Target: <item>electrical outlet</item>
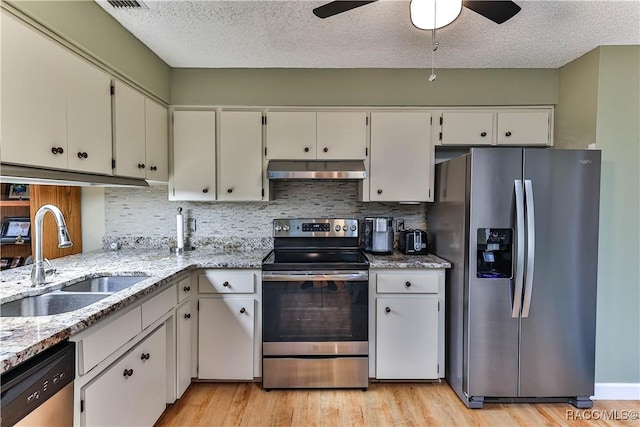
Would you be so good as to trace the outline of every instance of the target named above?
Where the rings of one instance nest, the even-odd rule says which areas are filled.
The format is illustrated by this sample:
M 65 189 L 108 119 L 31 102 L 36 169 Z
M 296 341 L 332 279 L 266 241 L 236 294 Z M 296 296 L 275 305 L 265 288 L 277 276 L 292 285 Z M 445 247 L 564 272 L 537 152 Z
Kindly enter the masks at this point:
M 395 231 L 404 231 L 405 229 L 405 223 L 404 219 L 398 219 L 397 222 L 397 230 Z
M 194 218 L 188 218 L 187 221 L 187 226 L 188 232 L 192 233 L 196 231 L 196 219 Z

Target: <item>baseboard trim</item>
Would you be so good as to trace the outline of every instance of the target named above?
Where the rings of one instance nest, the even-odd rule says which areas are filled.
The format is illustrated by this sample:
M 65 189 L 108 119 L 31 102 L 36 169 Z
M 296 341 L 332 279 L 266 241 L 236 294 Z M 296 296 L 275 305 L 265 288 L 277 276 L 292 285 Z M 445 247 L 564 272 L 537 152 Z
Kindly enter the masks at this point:
M 595 394 L 592 397 L 593 400 L 640 400 L 640 383 L 596 383 L 594 390 Z

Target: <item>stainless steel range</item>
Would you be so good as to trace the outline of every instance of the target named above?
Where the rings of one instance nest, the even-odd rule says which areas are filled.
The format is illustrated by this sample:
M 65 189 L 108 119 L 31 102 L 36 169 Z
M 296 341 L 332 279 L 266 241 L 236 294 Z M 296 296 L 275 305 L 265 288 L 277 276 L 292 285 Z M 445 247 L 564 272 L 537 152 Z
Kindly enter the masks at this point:
M 357 219 L 276 219 L 273 223 L 274 249 L 262 262 L 263 347 L 263 385 L 264 389 L 279 388 L 368 388 L 368 260 L 358 246 L 359 223 Z

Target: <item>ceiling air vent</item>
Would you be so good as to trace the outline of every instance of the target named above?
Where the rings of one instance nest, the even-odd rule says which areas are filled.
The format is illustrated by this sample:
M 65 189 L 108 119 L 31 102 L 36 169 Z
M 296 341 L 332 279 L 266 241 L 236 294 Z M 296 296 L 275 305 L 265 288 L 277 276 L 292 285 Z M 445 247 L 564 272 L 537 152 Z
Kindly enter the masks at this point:
M 108 3 L 115 8 L 120 9 L 149 9 L 142 1 L 130 0 L 108 0 Z

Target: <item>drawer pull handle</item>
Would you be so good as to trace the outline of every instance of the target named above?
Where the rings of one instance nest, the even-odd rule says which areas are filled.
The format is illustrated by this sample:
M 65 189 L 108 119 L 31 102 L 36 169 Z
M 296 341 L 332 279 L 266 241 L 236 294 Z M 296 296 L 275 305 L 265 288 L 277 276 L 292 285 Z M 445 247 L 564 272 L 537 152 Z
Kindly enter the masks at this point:
M 229 287 L 230 285 L 228 281 L 225 281 L 223 284 L 224 287 Z
M 229 194 L 233 192 L 233 189 L 232 188 L 228 188 L 227 191 Z
M 184 292 L 190 292 L 190 288 L 191 290 L 190 286 L 185 286 L 183 289 Z
M 51 152 L 54 154 L 62 154 L 64 153 L 64 149 L 61 147 L 52 147 Z
M 309 147 L 305 147 L 304 150 L 304 152 L 309 152 Z
M 509 137 L 513 134 L 509 131 L 505 133 L 506 138 L 507 137 Z
M 240 313 L 243 314 L 247 311 L 245 309 L 243 306 L 240 310 Z
M 148 353 L 142 353 L 141 358 L 141 360 L 149 360 L 150 356 L 150 354 Z
M 411 286 L 411 282 L 407 281 L 405 284 L 405 285 L 407 288 Z
M 209 190 L 208 189 L 208 188 L 205 188 L 201 191 L 206 194 L 206 192 L 207 194 Z
M 140 169 L 144 169 L 145 167 L 145 165 L 141 163 L 140 163 L 136 166 Z
M 186 313 L 185 315 L 184 313 L 184 317 L 185 319 L 189 319 L 191 318 L 191 314 L 190 313 Z
M 377 194 L 382 194 L 383 190 L 382 189 L 378 189 L 377 192 Z
M 123 376 L 126 378 L 131 377 L 133 373 L 133 369 L 125 369 L 123 373 Z
M 77 155 L 78 158 L 81 159 L 86 159 L 88 158 L 88 154 L 85 152 L 78 152 Z
M 324 153 L 328 152 L 328 148 L 326 147 L 324 147 L 323 152 L 326 152 Z
M 391 311 L 390 307 L 385 307 L 385 313 L 390 313 Z
M 481 132 L 480 136 L 482 137 L 486 137 L 487 135 L 487 133 L 485 132 Z

